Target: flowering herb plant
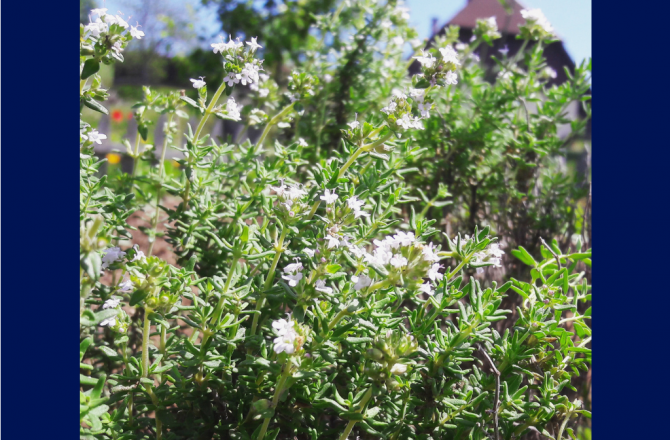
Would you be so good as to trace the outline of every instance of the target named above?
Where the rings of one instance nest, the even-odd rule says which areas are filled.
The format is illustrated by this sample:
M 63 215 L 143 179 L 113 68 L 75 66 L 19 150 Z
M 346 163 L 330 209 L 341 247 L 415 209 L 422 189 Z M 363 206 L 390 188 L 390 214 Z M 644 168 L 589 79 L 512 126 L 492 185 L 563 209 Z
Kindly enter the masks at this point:
M 298 66 L 281 88 L 262 67 L 262 41 L 233 38 L 212 44 L 225 76 L 210 98 L 206 78 L 190 79 L 198 100 L 179 93 L 159 94 L 145 87 L 143 101 L 134 106 L 139 135 L 126 152 L 135 162 L 134 172 L 113 179 L 100 175 L 94 149 L 105 137 L 84 121 L 80 121 L 80 298 L 81 439 L 328 439 L 365 438 L 404 439 L 513 439 L 536 431 L 551 439 L 576 438 L 575 421 L 590 416 L 572 385 L 590 369 L 591 313 L 591 289 L 586 271 L 591 265 L 591 253 L 579 240 L 570 248 L 543 241 L 537 253 L 502 247 L 489 224 L 454 234 L 438 230 L 434 214 L 447 205 L 448 187 L 438 184 L 431 200 L 420 190 L 432 176 L 414 166 L 427 157 L 440 156 L 425 136 L 446 105 L 476 112 L 484 97 L 465 105 L 464 93 L 484 93 L 478 78 L 484 74 L 446 38 L 428 50 L 413 42 L 422 73 L 407 78 L 401 47 L 417 34 L 407 26 L 408 14 L 397 2 L 342 1 L 334 12 L 317 18 L 317 34 L 303 66 Z M 97 74 L 100 63 L 122 62 L 124 47 L 144 33 L 103 9 L 95 9 L 80 34 L 80 105 L 105 113 L 106 93 Z M 256 140 L 225 142 L 206 133 L 211 116 L 264 128 Z M 527 92 L 545 87 L 536 80 L 541 54 L 532 48 L 530 70 L 494 87 L 500 98 L 527 80 Z M 155 160 L 151 146 L 143 144 L 154 113 L 166 114 L 164 143 L 155 167 L 141 166 Z M 481 277 L 510 255 L 528 267 L 523 276 L 497 283 Z M 524 39 L 541 44 L 552 32 L 543 15 L 530 11 Z M 133 243 L 129 215 L 140 210 L 150 213 L 150 223 L 141 229 L 150 244 L 145 250 Z M 198 126 L 188 126 L 183 145 L 173 145 L 178 120 L 190 112 L 199 116 Z M 494 21 L 481 20 L 472 47 L 499 37 Z M 157 241 L 168 241 L 175 256 L 175 265 L 152 254 Z M 165 173 L 166 149 L 181 151 L 177 176 Z M 504 299 L 519 298 L 515 311 L 503 307 Z M 560 92 L 546 89 L 551 101 Z M 549 131 L 543 145 L 554 142 Z

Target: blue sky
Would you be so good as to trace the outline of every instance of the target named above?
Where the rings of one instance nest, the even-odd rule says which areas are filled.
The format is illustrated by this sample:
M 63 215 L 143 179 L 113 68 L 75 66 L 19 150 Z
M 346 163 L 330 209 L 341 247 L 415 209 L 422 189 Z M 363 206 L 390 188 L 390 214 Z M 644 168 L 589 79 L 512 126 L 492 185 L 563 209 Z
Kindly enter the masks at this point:
M 566 48 L 573 60 L 578 63 L 585 58 L 592 56 L 591 21 L 591 0 L 518 0 L 520 4 L 528 8 L 540 8 L 544 13 L 554 28 L 559 37 L 563 40 Z M 465 6 L 468 0 L 405 0 L 406 5 L 410 8 L 410 23 L 418 30 L 420 38 L 428 38 L 431 33 L 432 17 L 437 18 L 440 26 L 445 24 L 461 9 Z
M 541 8 L 558 34 L 563 40 L 569 54 L 578 63 L 592 54 L 591 43 L 591 0 L 517 0 L 526 8 Z M 437 18 L 440 26 L 444 25 L 449 20 L 461 9 L 465 6 L 468 0 L 405 0 L 406 6 L 410 8 L 410 22 L 417 30 L 421 38 L 430 37 L 432 18 Z M 200 20 L 197 28 L 210 30 L 213 35 L 220 34 L 220 30 L 216 14 L 201 7 L 200 0 L 163 0 L 167 4 L 177 8 L 185 8 L 187 4 L 199 9 L 197 15 Z M 112 13 L 124 9 L 124 5 L 135 4 L 143 0 L 97 0 L 98 4 L 105 3 Z

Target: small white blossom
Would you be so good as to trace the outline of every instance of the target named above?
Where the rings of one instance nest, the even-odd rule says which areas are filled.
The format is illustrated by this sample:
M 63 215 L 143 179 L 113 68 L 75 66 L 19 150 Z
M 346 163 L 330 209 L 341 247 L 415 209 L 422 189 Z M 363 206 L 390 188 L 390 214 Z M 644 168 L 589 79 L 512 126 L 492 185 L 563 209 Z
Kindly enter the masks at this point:
M 351 196 L 347 201 L 348 207 L 353 210 L 356 211 L 360 210 L 361 208 L 365 203 L 365 201 L 359 200 L 358 200 L 356 196 Z
M 120 299 L 115 298 L 111 298 L 107 300 L 106 300 L 102 307 L 102 309 L 115 308 L 119 305 L 120 301 Z
M 539 7 L 538 9 L 524 9 L 520 11 L 521 14 L 528 24 L 536 24 L 540 26 L 549 34 L 553 34 L 553 28 L 546 17 Z
M 396 36 L 391 40 L 393 44 L 397 46 L 401 46 L 404 45 L 404 39 L 400 36 Z
M 302 147 L 307 147 L 308 145 L 308 144 L 303 138 L 299 138 L 298 141 L 298 145 Z
M 309 256 L 310 258 L 314 256 L 316 251 L 309 248 L 305 248 L 304 250 L 303 248 L 303 252 Z
M 392 26 L 392 22 L 389 20 L 387 19 L 385 19 L 381 21 L 380 26 L 383 28 L 389 28 Z
M 291 200 L 295 200 L 300 198 L 307 194 L 307 192 L 301 189 L 297 186 L 290 186 L 286 192 L 286 196 Z
M 328 240 L 328 244 L 327 246 L 329 249 L 338 247 L 340 242 L 339 242 L 338 238 L 335 237 L 331 235 L 327 235 L 326 239 Z
M 235 101 L 234 97 L 230 97 L 227 102 L 226 107 L 226 111 L 229 117 L 233 118 L 237 120 L 240 120 L 241 116 L 240 111 L 242 107 L 240 104 L 239 107 Z
M 397 103 L 394 101 L 387 106 L 380 110 L 388 115 L 394 112 L 396 112 L 395 111 L 397 107 Z
M 431 243 L 426 246 L 424 246 L 422 250 L 423 258 L 427 261 L 432 262 L 436 262 L 440 260 L 440 258 L 437 254 L 434 249 L 434 245 L 435 244 Z
M 234 72 L 229 72 L 223 79 L 224 83 L 225 81 L 229 87 L 231 87 L 235 84 L 239 83 L 241 79 L 237 77 L 239 76 L 233 73 Z
M 354 121 L 347 124 L 352 130 L 353 130 L 360 126 L 360 123 L 358 121 Z
M 394 267 L 399 268 L 407 265 L 408 260 L 404 257 L 401 255 L 395 255 L 390 259 L 390 264 Z
M 122 282 L 117 286 L 119 291 L 122 292 L 127 292 L 132 291 L 133 287 L 133 285 L 131 281 L 130 280 L 126 280 Z
M 398 375 L 400 375 L 404 374 L 407 370 L 407 365 L 405 364 L 397 363 L 393 365 L 394 366 L 390 369 L 390 373 Z
M 503 48 L 499 49 L 499 52 L 505 56 L 506 56 L 509 51 L 508 45 L 505 45 Z
M 430 283 L 425 283 L 421 285 L 420 285 L 418 290 L 429 295 L 433 295 L 434 293 L 433 287 L 432 287 Z
M 334 289 L 325 286 L 325 281 L 323 280 L 317 280 L 316 283 L 315 290 L 326 293 L 327 294 L 332 294 L 333 290 Z
M 356 276 L 352 276 L 351 280 L 355 283 L 353 287 L 356 290 L 360 290 L 371 285 L 372 281 L 373 280 L 366 275 L 361 275 L 360 277 Z
M 303 266 L 299 259 L 296 259 L 296 262 L 290 264 L 286 266 L 283 270 L 284 273 L 293 273 L 298 272 L 303 270 Z
M 286 275 L 282 275 L 282 279 L 283 279 L 288 281 L 289 286 L 293 287 L 297 286 L 298 282 L 303 278 L 303 274 L 300 272 L 295 273 L 297 274 L 291 275 L 292 274 Z
M 497 258 L 503 257 L 501 256 L 505 254 L 505 252 L 501 250 L 498 243 L 492 243 L 489 248 L 488 251 L 489 254 Z
M 253 52 L 254 52 L 258 49 L 263 48 L 257 42 L 257 37 L 253 37 L 252 36 L 251 41 L 245 43 L 250 46 L 250 50 Z
M 288 355 L 294 353 L 295 349 L 294 343 L 297 336 L 295 329 L 293 328 L 294 324 L 293 320 L 289 321 L 282 319 L 274 321 L 272 325 L 278 337 L 274 339 L 274 351 L 278 354 L 285 351 Z
M 428 68 L 430 68 L 435 64 L 436 60 L 431 53 L 425 54 L 423 50 L 422 49 L 422 54 L 419 56 L 413 58 L 417 59 L 424 67 Z M 439 50 L 442 51 L 442 49 Z
M 92 22 L 85 26 L 85 31 L 90 32 L 93 37 L 99 38 L 100 34 L 106 32 L 108 29 L 108 25 L 102 21 L 98 18 L 95 22 Z
M 349 245 L 348 249 L 355 257 L 360 258 L 366 255 L 367 253 L 364 248 L 354 245 Z
M 434 282 L 438 282 L 443 279 L 444 275 L 438 271 L 438 270 L 444 266 L 437 263 L 434 263 L 431 267 L 428 273 L 428 277 Z
M 108 137 L 104 134 L 100 134 L 97 130 L 93 129 L 88 134 L 88 140 L 95 143 L 99 144 L 103 143 L 100 141 L 107 138 Z
M 220 42 L 222 43 L 215 43 L 211 44 L 212 49 L 213 47 L 213 52 L 214 54 L 219 53 L 223 54 L 223 53 L 227 48 L 227 47 L 226 43 Z
M 112 317 L 105 319 L 98 325 L 103 326 L 107 326 L 112 327 L 116 325 L 116 317 Z
M 320 199 L 325 201 L 328 205 L 332 204 L 337 200 L 338 196 L 333 190 L 332 194 L 329 189 L 326 189 L 324 195 L 320 196 Z
M 430 116 L 430 110 L 432 106 L 432 103 L 426 103 L 422 102 L 418 104 L 418 108 L 421 113 L 422 117 L 429 118 Z
M 271 186 L 271 190 L 275 192 L 279 197 L 283 197 L 287 189 L 287 187 L 286 185 L 282 183 L 279 187 L 275 187 Z
M 439 50 L 442 55 L 444 62 L 450 62 L 454 64 L 455 65 L 460 65 L 460 63 L 457 57 L 457 53 L 454 49 L 454 48 L 450 46 L 445 46 L 447 47 L 441 48 Z
M 410 246 L 415 241 L 415 237 L 412 231 L 407 233 L 400 231 L 392 238 L 401 246 Z
M 458 81 L 457 80 L 458 78 L 456 73 L 452 71 L 450 71 L 446 73 L 445 78 L 445 84 L 449 85 L 450 84 L 456 85 Z
M 118 247 L 112 247 L 103 251 L 104 254 L 102 258 L 102 269 L 106 269 L 111 264 L 123 258 L 127 254 Z
M 120 41 L 118 41 L 114 43 L 112 47 L 112 51 L 113 51 L 118 55 L 120 55 L 123 51 L 122 42 Z
M 93 15 L 97 15 L 100 17 L 105 17 L 103 16 L 107 15 L 107 8 L 96 8 L 91 10 L 91 14 Z
M 133 38 L 140 40 L 145 34 L 144 32 L 140 30 L 136 27 L 135 26 L 131 26 L 130 33 Z
M 205 86 L 206 84 L 206 82 L 202 79 L 205 77 L 200 77 L 200 79 L 191 79 L 189 80 L 193 83 L 193 87 L 197 89 L 199 89 Z

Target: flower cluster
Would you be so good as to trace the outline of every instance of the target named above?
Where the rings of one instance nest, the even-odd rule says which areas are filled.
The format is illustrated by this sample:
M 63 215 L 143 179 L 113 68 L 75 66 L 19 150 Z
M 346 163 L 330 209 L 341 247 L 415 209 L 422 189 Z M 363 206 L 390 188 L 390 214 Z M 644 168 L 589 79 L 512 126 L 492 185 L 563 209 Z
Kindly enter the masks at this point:
M 230 87 L 240 83 L 243 85 L 250 85 L 259 82 L 260 78 L 259 73 L 262 69 L 262 60 L 255 59 L 255 53 L 257 49 L 262 48 L 254 38 L 244 44 L 239 37 L 234 40 L 229 35 L 229 42 L 225 42 L 215 43 L 211 44 L 214 53 L 220 53 L 224 60 L 224 70 L 226 74 L 223 81 Z
M 144 32 L 138 29 L 140 26 L 131 26 L 122 18 L 121 14 L 117 15 L 108 14 L 106 8 L 91 9 L 91 22 L 82 28 L 82 53 L 89 55 L 93 55 L 97 62 L 102 61 L 108 64 L 114 59 L 119 61 L 123 61 L 122 52 L 130 40 L 135 39 L 140 39 L 144 36 Z
M 499 33 L 495 15 L 486 19 L 478 19 L 476 22 L 476 26 L 474 30 L 474 35 L 478 37 L 483 38 L 488 41 L 500 38 L 501 36 L 500 31 Z
M 396 90 L 389 105 L 380 110 L 385 113 L 387 122 L 391 128 L 395 129 L 402 128 L 403 130 L 407 130 L 413 128 L 422 130 L 424 127 L 420 118 L 412 115 L 412 109 L 411 105 L 407 100 L 407 95 L 401 92 Z
M 501 267 L 501 258 L 505 252 L 501 250 L 498 243 L 493 243 L 483 251 L 475 253 L 471 261 L 472 264 L 477 265 L 485 263 L 490 263 L 487 265 L 492 265 L 495 267 Z M 483 267 L 476 267 L 477 274 L 480 274 L 484 272 Z M 467 235 L 466 238 L 470 238 Z
M 398 385 L 396 381 L 392 379 L 393 375 L 398 376 L 405 374 L 408 369 L 408 363 L 404 359 L 417 350 L 419 346 L 415 338 L 411 335 L 396 331 L 388 330 L 388 331 L 376 337 L 371 348 L 367 350 L 365 355 L 371 362 L 365 367 L 365 372 L 371 379 L 382 382 L 386 382 L 387 386 L 392 389 L 396 389 Z
M 289 186 L 280 181 L 280 185 L 276 187 L 271 186 L 270 189 L 276 193 L 278 202 L 277 207 L 283 218 L 287 221 L 295 220 L 303 214 L 308 207 L 306 204 L 302 203 L 302 198 L 308 193 L 298 184 Z
M 421 76 L 417 75 L 417 77 L 427 79 L 427 83 L 417 83 L 417 87 L 421 84 L 425 87 L 429 85 L 432 86 L 443 86 L 453 84 L 457 84 L 457 75 L 455 72 L 457 68 L 461 64 L 457 56 L 457 51 L 450 45 L 438 49 L 441 57 L 436 59 L 431 52 L 426 52 L 422 50 L 420 55 L 415 57 L 422 65 L 422 72 Z
M 544 14 L 540 9 L 525 9 L 521 11 L 521 15 L 527 21 L 520 27 L 521 35 L 524 38 L 539 40 L 551 37 L 555 34 L 553 28 Z
M 272 326 L 277 336 L 274 340 L 274 351 L 278 354 L 284 352 L 288 354 L 293 354 L 295 351 L 295 342 L 298 335 L 294 328 L 294 321 L 289 319 L 290 320 L 280 319 L 273 322 Z

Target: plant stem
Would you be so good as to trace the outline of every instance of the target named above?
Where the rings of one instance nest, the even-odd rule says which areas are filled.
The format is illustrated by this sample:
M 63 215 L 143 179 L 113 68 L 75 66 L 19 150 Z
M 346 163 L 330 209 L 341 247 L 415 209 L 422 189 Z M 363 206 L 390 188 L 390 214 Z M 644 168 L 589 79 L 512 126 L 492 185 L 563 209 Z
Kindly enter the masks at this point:
M 283 390 L 284 385 L 289 375 L 290 375 L 289 370 L 290 366 L 287 364 L 285 364 L 281 375 L 278 381 L 272 401 L 272 409 L 276 408 L 279 399 Z M 268 427 L 272 417 L 267 417 L 269 418 L 265 418 L 263 424 L 256 440 L 263 440 Z
M 288 228 L 284 227 L 282 230 L 279 240 L 275 248 L 276 252 L 269 271 L 261 293 L 260 292 L 260 297 L 257 302 L 255 310 L 258 312 L 262 309 L 265 301 L 265 293 L 270 287 L 273 281 L 276 268 L 279 259 L 284 249 L 283 246 L 284 241 Z M 255 335 L 259 319 L 260 313 L 256 313 L 255 312 L 250 332 L 250 337 Z
M 142 346 L 142 377 L 148 377 L 149 363 L 149 352 L 148 348 L 150 333 L 150 329 L 151 325 L 149 315 L 153 310 L 145 306 L 144 319 L 143 333 Z
M 162 147 L 161 158 L 159 164 L 159 184 L 156 195 L 156 210 L 152 226 L 153 234 L 153 239 L 150 244 L 148 255 L 151 257 L 156 239 L 155 235 L 157 230 L 160 212 L 160 206 L 161 192 L 163 181 L 163 177 L 165 157 L 170 138 L 170 127 L 173 119 L 174 113 L 169 113 L 165 134 L 165 139 Z
M 228 290 L 236 268 L 239 258 L 235 257 L 232 262 L 230 270 L 227 279 L 216 307 L 212 315 L 212 318 L 210 322 L 210 326 L 216 328 L 217 325 L 223 310 L 223 308 L 225 301 L 225 294 Z M 207 332 L 203 334 L 201 346 L 204 350 L 205 345 L 211 335 Z
M 199 123 L 196 129 L 194 136 L 193 143 L 195 144 L 199 138 L 204 126 L 213 110 L 218 100 L 225 89 L 226 84 L 223 80 L 221 84 L 215 93 Z
M 277 114 L 269 121 L 261 135 L 256 145 L 257 150 L 260 147 L 267 136 L 272 126 L 278 123 L 284 116 L 290 112 L 297 101 L 294 101 L 288 105 Z
M 558 436 L 557 434 L 556 440 L 562 440 L 562 438 L 563 432 L 566 427 L 569 420 L 572 415 L 572 412 L 568 412 L 566 415 L 566 416 L 559 429 Z
M 376 141 L 372 142 L 373 143 L 363 145 L 354 152 L 349 159 L 343 166 L 340 171 L 337 178 L 342 178 L 347 169 L 351 166 L 361 153 L 365 151 L 369 151 L 374 148 L 382 144 L 392 137 L 394 133 L 390 132 L 389 133 Z
M 360 403 L 356 412 L 360 413 L 368 402 L 372 396 L 372 387 L 370 387 Z M 350 420 L 345 429 L 339 438 L 339 440 L 346 440 L 351 432 L 356 422 L 355 420 Z

